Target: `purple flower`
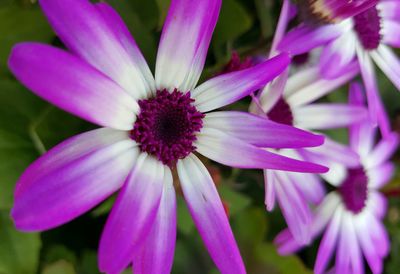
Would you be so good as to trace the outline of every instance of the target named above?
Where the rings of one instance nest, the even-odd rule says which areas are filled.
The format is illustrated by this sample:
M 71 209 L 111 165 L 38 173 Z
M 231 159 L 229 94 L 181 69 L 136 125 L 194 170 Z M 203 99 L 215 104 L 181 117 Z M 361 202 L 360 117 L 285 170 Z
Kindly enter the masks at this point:
M 379 0 L 356 0 L 352 1 L 344 0 L 298 0 L 299 13 L 300 12 L 304 18 L 304 19 L 312 23 L 329 23 L 338 22 L 341 20 L 346 19 L 355 15 L 375 5 Z
M 294 126 L 309 130 L 320 130 L 344 127 L 361 122 L 368 117 L 368 113 L 364 106 L 354 106 L 342 103 L 315 103 L 314 101 L 335 90 L 353 78 L 360 71 L 354 63 L 341 78 L 328 80 L 321 77 L 317 66 L 306 68 L 292 75 L 287 82 L 281 76 L 274 82 L 266 87 L 260 94 L 258 105 L 254 102 L 251 107 L 251 111 L 279 123 Z M 298 242 L 304 244 L 311 241 L 309 227 L 312 215 L 308 204 L 319 204 L 326 193 L 318 175 L 298 173 L 265 169 L 264 173 L 265 177 L 265 201 L 267 210 L 272 211 L 277 200 L 290 230 Z M 348 167 L 358 165 L 358 156 L 345 147 L 326 137 L 324 145 L 309 150 L 301 149 L 282 149 L 275 152 L 288 157 L 302 159 L 307 156 L 309 161 L 318 162 L 324 161 L 326 156 L 334 157 Z M 332 168 L 325 176 L 336 176 L 339 168 Z M 347 158 L 343 159 L 342 154 L 352 155 Z
M 350 146 L 359 156 L 360 161 L 358 166 L 345 169 L 345 173 L 339 182 L 331 182 L 337 189 L 327 195 L 323 201 L 317 208 L 310 227 L 313 239 L 325 230 L 319 248 L 314 270 L 316 274 L 325 273 L 332 256 L 336 250 L 336 256 L 332 273 L 345 273 L 364 274 L 363 256 L 374 274 L 382 273 L 383 265 L 383 258 L 388 254 L 390 246 L 388 235 L 381 220 L 386 213 L 387 203 L 386 199 L 378 190 L 388 182 L 394 173 L 394 165 L 388 160 L 399 145 L 397 133 L 391 133 L 374 146 L 376 129 L 370 119 L 350 127 Z M 294 238 L 287 228 L 279 234 L 275 241 L 281 254 L 288 254 L 296 251 L 302 247 Z M 360 86 L 353 84 L 349 101 L 354 105 L 363 105 L 363 100 Z M 349 156 L 343 153 L 343 159 Z
M 320 60 L 320 68 L 322 75 L 326 78 L 334 78 L 342 74 L 343 70 L 357 57 L 366 89 L 369 109 L 372 117 L 380 126 L 383 135 L 390 134 L 390 126 L 385 116 L 379 115 L 384 113 L 384 107 L 380 98 L 376 81 L 375 70 L 372 62 L 373 60 L 400 91 L 400 61 L 390 47 L 400 47 L 400 39 L 398 34 L 400 31 L 400 2 L 392 0 L 381 0 L 378 4 L 349 19 L 337 24 L 330 24 L 318 27 L 309 26 L 304 24 L 289 32 L 281 42 L 278 48 L 283 51 L 288 51 L 295 55 L 303 53 L 320 46 L 324 46 Z
M 38 95 L 61 108 L 89 121 L 104 127 L 72 137 L 49 151 L 26 170 L 17 183 L 12 217 L 18 229 L 25 231 L 41 231 L 63 224 L 91 209 L 116 191 L 121 188 L 102 235 L 99 250 L 99 266 L 101 271 L 108 273 L 119 273 L 132 262 L 135 273 L 169 273 L 172 265 L 176 234 L 176 205 L 172 171 L 177 171 L 182 190 L 195 223 L 212 258 L 222 273 L 245 273 L 245 269 L 220 199 L 209 173 L 194 153 L 197 152 L 220 163 L 234 167 L 279 169 L 303 172 L 326 172 L 322 166 L 291 159 L 260 149 L 256 145 L 273 148 L 312 146 L 320 145 L 324 138 L 289 126 L 277 124 L 247 113 L 222 111 L 209 112 L 240 99 L 263 86 L 285 70 L 291 60 L 285 53 L 251 68 L 219 76 L 195 87 L 200 77 L 221 4 L 220 0 L 191 1 L 187 0 L 172 0 L 161 38 L 156 64 L 155 79 L 135 42 L 117 13 L 105 3 L 93 4 L 85 0 L 41 0 L 40 5 L 54 29 L 69 51 L 35 43 L 23 43 L 14 47 L 9 60 L 9 67 L 18 79 Z

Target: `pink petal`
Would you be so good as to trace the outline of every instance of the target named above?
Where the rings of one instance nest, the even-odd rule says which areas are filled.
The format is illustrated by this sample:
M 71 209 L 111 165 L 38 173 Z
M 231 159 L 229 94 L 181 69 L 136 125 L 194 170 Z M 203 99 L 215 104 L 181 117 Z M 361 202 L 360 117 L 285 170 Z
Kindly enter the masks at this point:
M 392 162 L 387 162 L 379 166 L 369 169 L 368 172 L 369 183 L 372 188 L 377 189 L 378 189 L 390 182 L 390 181 L 393 177 L 395 170 L 395 166 Z
M 355 59 L 356 55 L 356 38 L 352 32 L 350 32 L 343 35 L 331 42 L 326 46 L 324 48 L 321 54 L 319 66 L 321 74 L 324 78 L 329 79 L 333 79 L 339 77 L 343 74 L 344 69 Z
M 318 175 L 313 174 L 299 173 L 288 173 L 287 175 L 295 185 L 297 189 L 304 197 L 308 202 L 315 204 L 319 204 L 323 199 L 325 195 L 325 189 L 323 184 Z
M 399 137 L 397 133 L 392 133 L 385 138 L 380 141 L 371 152 L 368 157 L 365 161 L 365 165 L 369 168 L 378 166 L 389 160 L 391 156 L 395 153 L 398 147 L 399 143 Z
M 272 211 L 274 209 L 275 205 L 276 195 L 275 186 L 275 171 L 273 170 L 268 170 L 266 169 L 262 172 L 264 172 L 265 193 L 265 202 L 266 208 L 268 211 Z
M 211 38 L 217 21 L 221 5 L 222 0 L 206 0 L 198 1 L 172 0 L 170 6 L 161 37 L 157 58 L 156 69 L 156 82 L 158 90 L 165 88 L 172 90 L 176 88 L 183 92 L 189 91 L 193 89 L 197 83 L 202 72 Z
M 304 106 L 300 107 L 293 110 L 294 120 L 295 120 L 294 124 L 300 128 L 315 129 L 320 129 L 318 130 L 346 127 L 352 124 L 358 123 L 368 118 L 368 113 L 366 107 L 356 106 L 351 106 L 346 104 L 322 103 L 317 103 Z
M 342 214 L 343 210 L 336 210 L 335 214 L 334 214 L 333 218 L 329 224 L 320 244 L 318 251 L 316 262 L 314 268 L 314 273 L 319 274 L 323 273 L 326 269 L 330 259 L 332 257 L 334 250 L 336 246 L 339 235 L 339 231 L 341 223 Z
M 192 96 L 195 100 L 194 104 L 200 112 L 205 112 L 210 111 L 232 103 L 263 87 L 286 69 L 290 62 L 289 55 L 285 53 L 279 55 L 251 68 L 222 75 L 207 81 L 192 91 Z
M 136 98 L 144 98 L 154 87 L 154 80 L 146 63 L 143 57 L 121 19 L 112 8 L 104 4 L 95 5 L 86 0 L 69 1 L 61 0 L 41 0 L 40 4 L 51 25 L 58 36 L 71 51 L 111 78 Z
M 207 249 L 218 268 L 222 274 L 235 274 L 246 273 L 234 236 L 230 228 L 228 219 L 214 183 L 206 168 L 193 153 L 183 160 L 178 161 L 177 167 L 182 189 L 191 214 Z
M 161 199 L 155 222 L 147 239 L 143 244 L 142 249 L 138 255 L 134 257 L 133 262 L 134 274 L 149 274 L 170 273 L 171 271 L 173 261 L 176 238 L 176 201 L 175 192 L 172 180 L 172 177 L 171 179 L 164 183 L 163 193 Z
M 383 21 L 382 34 L 383 40 L 382 38 L 382 42 L 389 45 L 393 47 L 400 48 L 400 39 L 398 34 L 400 33 L 400 21 L 384 20 Z
M 104 126 L 124 130 L 132 129 L 135 118 L 135 114 L 138 110 L 138 105 L 128 94 L 106 76 L 75 56 L 65 51 L 52 47 L 35 43 L 22 43 L 13 48 L 9 61 L 9 66 L 14 75 L 25 85 L 39 96 L 63 109 L 89 121 Z
M 385 19 L 398 20 L 400 19 L 400 6 L 398 2 L 398 0 L 386 0 L 384 1 L 380 1 L 377 6 L 380 12 L 380 16 Z
M 241 168 L 249 168 L 274 169 L 301 172 L 322 173 L 327 171 L 327 168 L 319 165 L 296 160 L 275 154 L 249 144 L 248 143 L 234 137 L 230 136 L 219 130 L 208 128 L 203 128 L 200 134 L 198 134 L 198 139 L 195 144 L 198 152 L 211 159 L 225 165 Z
M 296 188 L 294 182 L 292 182 L 290 177 L 284 172 L 275 172 L 277 179 L 277 183 L 275 184 L 277 199 L 283 214 L 288 225 L 288 227 L 295 239 L 299 244 L 308 244 L 311 239 L 310 222 L 311 224 L 311 212 L 306 201 L 300 192 Z
M 313 49 L 323 45 L 335 39 L 344 33 L 343 29 L 339 26 L 335 24 L 331 24 L 320 27 L 312 27 L 304 24 L 288 32 L 284 38 L 280 42 L 278 46 L 278 50 L 282 52 L 288 52 L 292 54 L 292 55 L 296 55 L 308 52 Z
M 228 134 L 257 146 L 272 148 L 295 148 L 321 145 L 324 141 L 324 137 L 307 132 L 287 125 L 276 123 L 265 118 L 243 112 L 231 111 L 220 111 L 206 114 L 204 121 L 204 127 L 209 127 L 221 130 Z
M 134 254 L 140 250 L 141 245 L 149 234 L 154 224 L 161 198 L 163 186 L 163 183 L 172 181 L 172 176 L 170 170 L 152 156 L 142 153 L 139 157 L 135 166 L 124 185 L 110 214 L 102 234 L 99 249 L 99 267 L 102 272 L 113 273 L 119 273 L 126 268 L 131 261 Z
M 121 187 L 134 163 L 139 152 L 135 143 L 127 137 L 129 133 L 103 128 L 78 135 L 67 140 L 49 151 L 30 166 L 23 174 L 18 181 L 15 192 L 15 203 L 12 212 L 12 217 L 18 229 L 26 231 L 36 231 L 49 229 L 65 223 L 91 209 Z

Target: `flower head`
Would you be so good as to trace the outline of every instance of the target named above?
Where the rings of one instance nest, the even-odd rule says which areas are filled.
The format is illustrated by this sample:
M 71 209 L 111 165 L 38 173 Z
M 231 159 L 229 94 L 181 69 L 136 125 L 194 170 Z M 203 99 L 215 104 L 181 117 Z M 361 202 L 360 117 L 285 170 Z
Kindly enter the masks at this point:
M 244 112 L 212 111 L 238 100 L 263 86 L 285 70 L 290 61 L 288 54 L 282 54 L 251 68 L 218 76 L 196 87 L 204 65 L 213 30 L 216 24 L 221 4 L 220 0 L 191 1 L 187 0 L 172 0 L 161 37 L 154 78 L 138 47 L 118 14 L 105 3 L 92 4 L 87 0 L 40 0 L 40 4 L 52 27 L 68 49 L 64 50 L 36 43 L 23 43 L 14 47 L 9 60 L 9 67 L 17 78 L 39 96 L 63 109 L 89 121 L 104 127 L 72 137 L 49 151 L 30 166 L 19 179 L 15 192 L 15 204 L 11 214 L 18 229 L 26 231 L 41 231 L 63 224 L 91 209 L 119 189 L 118 197 L 105 226 L 99 246 L 99 269 L 107 273 L 119 273 L 132 262 L 135 273 L 169 273 L 171 269 L 176 235 L 176 205 L 172 171 L 176 169 L 182 190 L 195 223 L 212 258 L 222 273 L 244 273 L 245 269 L 221 201 L 207 169 L 194 153 L 199 153 L 220 163 L 234 167 L 279 169 L 303 172 L 325 172 L 325 167 L 288 158 L 260 149 L 258 145 L 276 148 L 320 145 L 324 138 L 289 126 L 277 124 Z
M 350 126 L 350 146 L 359 156 L 360 161 L 357 167 L 348 168 L 339 181 L 330 181 L 337 189 L 327 195 L 317 208 L 310 227 L 313 239 L 323 232 L 322 240 L 319 248 L 314 270 L 316 274 L 325 273 L 330 260 L 336 249 L 336 260 L 333 267 L 334 273 L 364 273 L 363 257 L 365 257 L 373 273 L 382 273 L 383 259 L 389 253 L 389 239 L 381 220 L 386 213 L 386 199 L 378 190 L 389 181 L 393 174 L 394 170 L 393 164 L 388 161 L 398 146 L 399 140 L 397 134 L 393 133 L 382 140 L 374 146 L 375 134 L 376 130 L 370 120 Z M 297 250 L 302 247 L 295 241 L 289 230 L 285 230 L 279 234 L 275 241 L 281 254 L 287 254 Z M 360 87 L 354 83 L 350 97 L 351 104 L 362 106 L 363 102 Z M 332 162 L 337 161 L 331 158 Z
M 300 12 L 305 20 L 309 22 L 318 23 L 335 23 L 353 16 L 375 5 L 379 0 L 356 0 L 352 1 L 344 0 L 298 0 L 298 5 Z
M 380 114 L 384 113 L 383 106 L 378 90 L 376 81 L 375 70 L 372 62 L 373 60 L 400 91 L 400 61 L 390 47 L 400 47 L 399 33 L 400 29 L 400 1 L 381 0 L 377 4 L 338 24 L 330 24 L 322 26 L 312 26 L 303 24 L 288 33 L 279 45 L 279 50 L 288 51 L 295 55 L 307 52 L 316 47 L 323 46 L 319 64 L 322 75 L 326 78 L 335 78 L 341 75 L 354 60 L 358 60 L 367 95 L 369 109 L 374 122 L 379 124 L 383 135 L 390 134 L 390 126 L 388 120 Z
M 290 76 L 287 81 L 280 79 L 267 86 L 259 95 L 259 103 L 253 102 L 251 110 L 259 115 L 278 123 L 295 126 L 307 130 L 319 130 L 346 127 L 360 122 L 367 118 L 368 113 L 365 107 L 339 103 L 320 103 L 314 102 L 323 96 L 335 90 L 353 78 L 360 71 L 354 63 L 343 76 L 336 79 L 327 80 L 322 78 L 317 67 L 307 68 Z M 272 210 L 277 200 L 290 230 L 298 243 L 308 243 L 310 239 L 309 225 L 311 221 L 312 214 L 309 205 L 321 202 L 324 196 L 325 192 L 322 182 L 317 175 L 274 170 L 264 170 L 265 178 L 265 200 L 267 209 Z M 346 167 L 355 167 L 358 163 L 358 156 L 349 149 L 327 138 L 322 146 L 310 149 L 281 149 L 275 152 L 293 158 L 302 159 L 306 158 L 312 162 L 325 162 L 326 157 L 334 157 Z M 337 176 L 338 168 L 334 168 L 323 176 Z M 343 160 L 343 154 L 348 156 Z

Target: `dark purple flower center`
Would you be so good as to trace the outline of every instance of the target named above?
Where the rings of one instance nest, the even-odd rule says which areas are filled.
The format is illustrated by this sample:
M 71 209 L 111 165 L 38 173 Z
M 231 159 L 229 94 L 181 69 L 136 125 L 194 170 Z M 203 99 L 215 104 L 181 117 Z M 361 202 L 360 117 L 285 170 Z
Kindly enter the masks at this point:
M 365 207 L 368 194 L 368 178 L 363 168 L 356 168 L 354 169 L 349 169 L 348 174 L 346 179 L 339 188 L 339 192 L 347 209 L 351 211 L 356 214 L 361 212 L 364 207 Z
M 131 134 L 131 138 L 137 142 L 141 150 L 155 156 L 164 164 L 170 166 L 174 165 L 177 160 L 184 158 L 196 149 L 193 144 L 196 139 L 196 133 L 200 131 L 202 127 L 202 120 L 205 115 L 198 111 L 192 104 L 194 100 L 190 98 L 190 92 L 185 93 L 175 90 L 171 93 L 166 90 L 157 91 L 155 98 L 152 98 L 139 101 L 140 111 Z
M 361 43 L 365 49 L 370 50 L 376 49 L 379 45 L 381 40 L 381 33 L 380 35 L 381 27 L 381 19 L 378 11 L 376 7 L 372 7 L 361 13 L 353 17 L 354 19 L 354 28 L 358 36 Z
M 278 123 L 289 125 L 293 125 L 293 114 L 291 109 L 288 103 L 282 98 L 280 98 L 271 110 L 267 113 L 267 117 L 271 120 Z

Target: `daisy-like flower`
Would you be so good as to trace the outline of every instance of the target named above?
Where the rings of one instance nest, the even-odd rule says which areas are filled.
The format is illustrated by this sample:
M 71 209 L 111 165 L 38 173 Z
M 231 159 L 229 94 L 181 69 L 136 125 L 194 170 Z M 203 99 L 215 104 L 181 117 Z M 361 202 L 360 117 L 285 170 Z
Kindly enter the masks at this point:
M 379 0 L 357 0 L 353 1 L 343 0 L 297 0 L 299 11 L 304 18 L 312 23 L 329 23 L 338 22 L 342 20 L 353 16 L 375 5 Z
M 258 104 L 252 103 L 251 111 L 278 123 L 290 125 L 309 130 L 318 130 L 338 128 L 357 123 L 367 118 L 368 112 L 364 106 L 354 106 L 342 103 L 314 103 L 318 99 L 335 90 L 353 78 L 359 72 L 357 64 L 353 64 L 343 76 L 336 79 L 328 80 L 321 78 L 318 67 L 307 68 L 291 76 L 286 83 L 278 83 L 282 79 L 277 79 L 275 83 L 269 85 L 261 92 Z M 281 209 L 289 228 L 299 243 L 308 243 L 310 239 L 309 225 L 311 221 L 312 214 L 308 204 L 317 204 L 323 199 L 325 192 L 323 185 L 318 176 L 311 174 L 306 174 L 291 172 L 266 169 L 264 173 L 265 181 L 265 201 L 267 210 L 272 211 L 277 201 Z M 323 160 L 326 154 L 347 166 L 355 166 L 358 162 L 358 157 L 346 147 L 326 138 L 324 145 L 309 151 L 302 149 L 282 149 L 275 152 L 294 158 L 303 159 L 305 154 L 311 154 Z M 342 170 L 334 168 L 325 176 L 334 176 Z M 283 94 L 280 94 L 281 84 L 285 85 Z M 344 154 L 351 155 L 346 158 L 342 156 Z
M 326 196 L 324 200 L 317 208 L 311 225 L 312 237 L 316 238 L 325 230 L 319 248 L 314 270 L 316 274 L 326 273 L 331 257 L 336 253 L 334 265 L 330 273 L 343 273 L 362 274 L 366 271 L 364 269 L 363 256 L 367 261 L 373 274 L 382 273 L 384 257 L 388 254 L 390 247 L 388 235 L 382 223 L 382 219 L 386 213 L 387 203 L 386 199 L 378 190 L 387 183 L 393 175 L 394 167 L 389 159 L 398 146 L 398 137 L 396 133 L 391 133 L 374 146 L 376 128 L 371 121 L 367 119 L 363 122 L 350 127 L 350 147 L 359 155 L 360 163 L 357 167 L 349 168 L 341 181 L 334 185 L 338 188 Z M 275 240 L 280 253 L 285 255 L 296 251 L 301 247 L 294 239 L 289 230 L 284 230 Z M 363 100 L 360 86 L 356 84 L 352 87 L 350 102 L 355 105 L 363 105 Z M 344 153 L 343 158 L 348 157 Z
M 176 205 L 172 171 L 177 172 L 182 190 L 195 223 L 212 258 L 222 273 L 245 273 L 245 269 L 221 201 L 208 171 L 196 156 L 196 152 L 225 165 L 244 168 L 266 168 L 318 173 L 326 171 L 324 167 L 283 157 L 256 147 L 296 147 L 321 145 L 323 138 L 291 127 L 269 122 L 256 116 L 240 112 L 209 112 L 239 99 L 260 88 L 278 75 L 287 67 L 290 60 L 287 54 L 283 54 L 252 68 L 215 77 L 195 88 L 203 68 L 207 51 L 218 16 L 221 4 L 221 0 L 172 0 L 161 37 L 154 79 L 139 49 L 118 14 L 106 3 L 92 4 L 86 0 L 40 0 L 40 5 L 52 26 L 69 51 L 35 43 L 23 43 L 14 47 L 9 60 L 9 68 L 20 81 L 44 99 L 73 114 L 104 127 L 69 139 L 49 151 L 26 170 L 17 183 L 12 217 L 18 229 L 25 231 L 41 231 L 63 224 L 89 210 L 121 188 L 102 235 L 99 248 L 99 269 L 107 273 L 119 273 L 132 262 L 135 273 L 170 273 L 176 237 Z
M 361 72 L 366 89 L 369 109 L 370 109 L 372 119 L 379 124 L 383 135 L 390 133 L 390 125 L 384 114 L 384 107 L 380 98 L 376 81 L 375 70 L 372 59 L 400 91 L 400 61 L 390 47 L 400 48 L 400 2 L 396 0 L 381 0 L 378 4 L 349 19 L 337 24 L 332 24 L 316 27 L 304 24 L 296 28 L 287 34 L 280 44 L 279 49 L 283 51 L 288 51 L 294 54 L 300 54 L 308 51 L 316 47 L 324 46 L 320 60 L 320 66 L 321 74 L 327 78 L 332 78 L 336 77 L 342 73 L 343 69 L 347 66 L 357 57 L 360 64 Z

